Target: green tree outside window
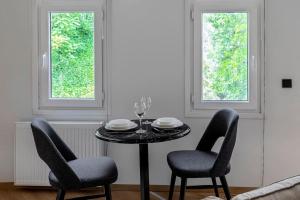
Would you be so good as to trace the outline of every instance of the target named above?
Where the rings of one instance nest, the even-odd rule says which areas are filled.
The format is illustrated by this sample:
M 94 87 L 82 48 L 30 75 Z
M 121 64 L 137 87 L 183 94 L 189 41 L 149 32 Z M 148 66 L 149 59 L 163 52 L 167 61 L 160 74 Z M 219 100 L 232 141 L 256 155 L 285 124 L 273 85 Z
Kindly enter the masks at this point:
M 95 99 L 95 85 L 94 54 L 95 56 L 94 47 L 94 13 L 90 12 L 68 12 L 64 13 L 51 13 L 50 17 L 51 23 L 50 34 L 51 32 L 51 92 L 52 98 L 87 98 Z
M 248 13 L 203 13 L 203 37 L 202 45 L 203 43 L 202 84 L 202 99 L 208 101 L 212 100 L 221 101 L 248 101 Z

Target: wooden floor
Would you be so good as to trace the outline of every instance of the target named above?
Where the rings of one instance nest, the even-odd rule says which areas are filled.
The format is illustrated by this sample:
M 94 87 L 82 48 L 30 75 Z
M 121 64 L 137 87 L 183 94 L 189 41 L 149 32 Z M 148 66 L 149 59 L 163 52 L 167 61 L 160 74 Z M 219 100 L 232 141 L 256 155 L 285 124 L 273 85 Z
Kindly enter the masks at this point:
M 26 188 L 16 187 L 11 184 L 0 184 L 0 200 L 55 200 L 56 193 L 54 190 L 47 188 Z M 119 189 L 120 187 L 113 189 L 112 196 L 114 200 L 140 200 L 139 192 L 134 190 L 130 191 L 126 191 L 123 189 Z M 186 196 L 186 200 L 199 200 L 202 198 L 213 195 L 213 191 L 209 190 L 205 190 L 200 192 L 198 189 L 197 191 L 187 191 Z M 68 192 L 65 198 L 79 197 L 77 196 L 92 194 L 96 194 L 102 191 L 99 187 L 99 192 L 96 190 L 91 190 L 79 192 Z M 236 194 L 241 193 L 251 190 L 248 188 L 231 188 L 232 195 L 238 195 Z M 161 189 L 160 192 L 156 192 L 160 195 L 167 198 L 168 192 L 161 192 Z M 175 192 L 173 199 L 176 200 L 178 199 L 178 192 Z M 151 200 L 158 200 L 154 197 L 151 197 Z M 225 196 L 222 194 L 221 192 L 221 196 Z

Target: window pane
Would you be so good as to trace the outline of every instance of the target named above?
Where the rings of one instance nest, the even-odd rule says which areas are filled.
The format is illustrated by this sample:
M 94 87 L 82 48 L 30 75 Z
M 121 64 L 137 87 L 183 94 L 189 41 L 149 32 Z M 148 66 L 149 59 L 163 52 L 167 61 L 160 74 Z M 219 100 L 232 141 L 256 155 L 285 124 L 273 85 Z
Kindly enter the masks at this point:
M 78 99 L 95 99 L 95 93 L 94 46 L 94 13 L 90 12 L 51 12 L 50 17 L 51 25 L 50 23 L 51 55 L 51 98 Z
M 204 13 L 202 17 L 203 26 L 202 33 L 202 46 L 203 50 L 202 65 L 202 99 L 205 101 L 248 101 L 248 23 L 248 13 Z

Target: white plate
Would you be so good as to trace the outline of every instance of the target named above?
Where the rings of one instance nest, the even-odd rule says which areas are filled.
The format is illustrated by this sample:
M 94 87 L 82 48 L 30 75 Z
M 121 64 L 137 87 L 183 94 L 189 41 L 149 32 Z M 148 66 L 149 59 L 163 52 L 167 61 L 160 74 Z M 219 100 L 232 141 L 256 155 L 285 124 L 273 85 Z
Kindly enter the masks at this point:
M 178 119 L 170 117 L 165 117 L 161 118 L 158 118 L 156 121 L 156 123 L 162 126 L 171 126 L 180 120 L 178 120 Z
M 172 129 L 177 128 L 183 126 L 183 122 L 182 122 L 178 120 L 175 121 L 174 124 L 168 125 L 163 125 L 159 124 L 156 120 L 150 125 L 153 127 L 161 129 Z
M 126 119 L 117 119 L 109 121 L 108 125 L 113 128 L 125 128 L 129 126 L 132 122 L 130 120 Z
M 112 127 L 108 124 L 105 125 L 105 129 L 115 131 L 126 131 L 136 128 L 138 125 L 136 123 L 132 122 L 128 125 L 130 126 L 124 127 Z

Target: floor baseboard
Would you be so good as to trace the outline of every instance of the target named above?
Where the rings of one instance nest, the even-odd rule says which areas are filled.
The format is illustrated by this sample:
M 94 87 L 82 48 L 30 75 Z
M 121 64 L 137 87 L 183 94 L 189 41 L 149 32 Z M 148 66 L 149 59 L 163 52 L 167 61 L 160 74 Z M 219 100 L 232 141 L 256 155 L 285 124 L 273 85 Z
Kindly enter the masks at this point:
M 0 183 L 0 190 L 10 189 L 17 188 L 39 189 L 47 189 L 51 190 L 52 189 L 51 187 L 39 186 L 15 186 L 14 183 L 10 182 L 6 183 Z M 113 184 L 112 186 L 112 190 L 115 191 L 133 191 L 135 192 L 140 190 L 140 186 L 139 185 L 129 184 Z M 231 192 L 234 194 L 238 194 L 243 193 L 254 189 L 256 188 L 250 187 L 230 187 Z M 167 185 L 151 185 L 150 188 L 151 191 L 162 192 L 168 192 L 169 190 L 169 186 Z M 206 193 L 210 193 L 211 191 L 211 189 L 201 189 L 201 192 Z M 99 190 L 99 188 L 88 188 L 90 189 L 85 189 L 88 190 Z M 179 186 L 175 186 L 175 191 L 179 191 Z M 190 189 L 186 191 L 194 191 L 191 189 Z M 193 190 L 195 191 L 197 191 L 197 190 Z
M 117 191 L 139 191 L 139 185 L 118 184 L 117 184 L 113 184 L 112 186 L 112 190 Z M 257 188 L 251 187 L 230 187 L 231 192 L 235 194 L 239 194 L 242 193 L 256 189 Z M 151 191 L 162 192 L 168 192 L 169 190 L 169 186 L 167 185 L 150 185 L 150 189 Z M 205 194 L 206 191 L 209 192 L 213 189 L 201 189 Z M 175 186 L 175 191 L 180 191 L 180 186 Z M 189 189 L 186 191 L 196 191 L 198 190 Z M 222 190 L 221 187 L 220 190 Z

